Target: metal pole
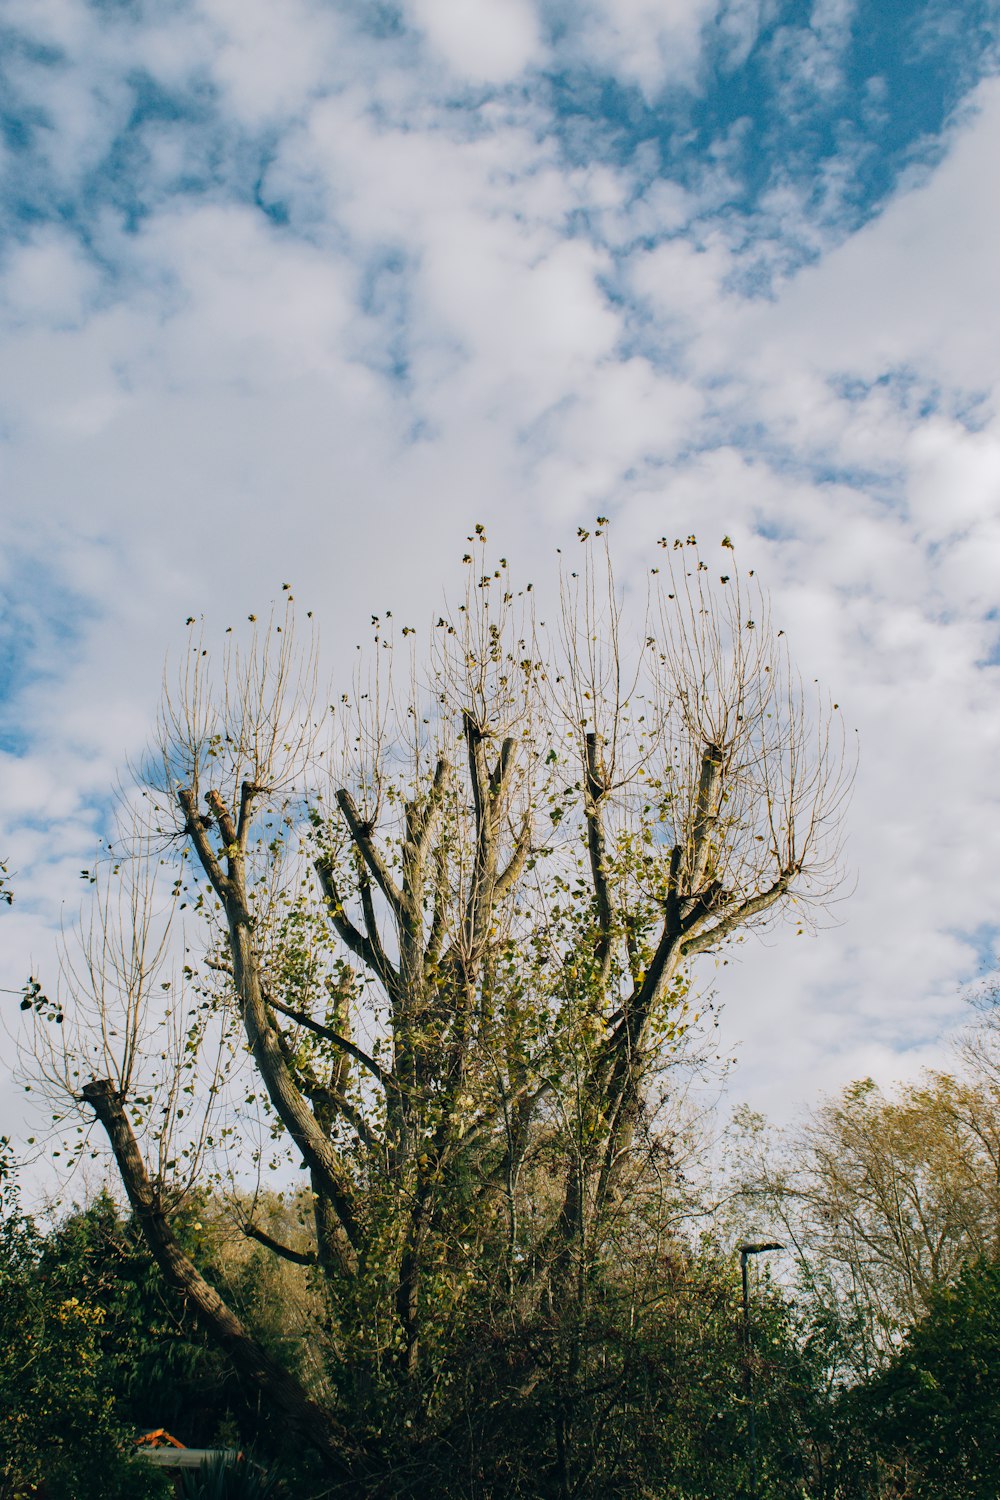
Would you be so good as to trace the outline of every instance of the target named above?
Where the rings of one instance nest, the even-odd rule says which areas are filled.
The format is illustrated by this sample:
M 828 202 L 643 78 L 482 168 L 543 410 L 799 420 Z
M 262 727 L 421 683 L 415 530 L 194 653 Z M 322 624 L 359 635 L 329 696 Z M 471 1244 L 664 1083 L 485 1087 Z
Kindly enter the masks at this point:
M 744 1381 L 748 1412 L 748 1456 L 750 1476 L 749 1500 L 758 1500 L 757 1450 L 756 1445 L 756 1416 L 752 1369 L 748 1264 L 750 1256 L 786 1248 L 775 1241 L 756 1244 L 743 1244 L 739 1246 L 741 1270 L 744 1350 Z
M 750 1335 L 748 1264 L 749 1252 L 745 1247 L 740 1249 L 742 1290 L 744 1361 L 744 1380 L 748 1414 L 748 1454 L 750 1474 L 750 1500 L 756 1500 L 757 1494 L 755 1410 L 751 1360 Z

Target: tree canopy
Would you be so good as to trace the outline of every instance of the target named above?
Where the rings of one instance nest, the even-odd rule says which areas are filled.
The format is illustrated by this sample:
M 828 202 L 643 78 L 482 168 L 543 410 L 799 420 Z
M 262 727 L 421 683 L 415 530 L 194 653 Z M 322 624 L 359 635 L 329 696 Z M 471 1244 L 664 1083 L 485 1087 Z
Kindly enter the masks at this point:
M 417 668 L 412 629 L 374 615 L 372 649 L 346 692 L 320 692 L 315 637 L 297 645 L 293 601 L 226 645 L 219 669 L 197 636 L 165 696 L 157 750 L 123 806 L 120 831 L 94 873 L 93 906 L 63 968 L 65 1024 L 36 1003 L 42 1075 L 103 1128 L 149 1250 L 248 1382 L 310 1440 L 344 1484 L 381 1484 L 451 1426 L 474 1394 L 469 1351 L 493 1347 L 511 1396 L 580 1377 L 595 1299 L 623 1303 L 639 1318 L 671 1253 L 672 1138 L 657 1120 L 665 1073 L 697 1019 L 689 987 L 692 960 L 785 913 L 801 925 L 839 880 L 839 819 L 848 786 L 836 716 L 804 692 L 756 579 L 741 576 L 726 539 L 722 570 L 710 569 L 691 538 L 662 546 L 630 627 L 598 526 L 562 577 L 558 608 L 547 626 L 476 528 L 462 603 L 437 617 L 423 670 Z M 284 1242 L 242 1207 L 243 1231 L 322 1288 L 323 1375 L 308 1381 L 260 1341 L 182 1247 L 172 1221 L 207 1172 L 230 1168 L 237 1183 L 285 1160 L 298 1165 L 308 1182 L 309 1222 Z M 567 1400 L 553 1397 L 549 1459 L 554 1493 L 575 1493 L 587 1462 L 585 1435 Z

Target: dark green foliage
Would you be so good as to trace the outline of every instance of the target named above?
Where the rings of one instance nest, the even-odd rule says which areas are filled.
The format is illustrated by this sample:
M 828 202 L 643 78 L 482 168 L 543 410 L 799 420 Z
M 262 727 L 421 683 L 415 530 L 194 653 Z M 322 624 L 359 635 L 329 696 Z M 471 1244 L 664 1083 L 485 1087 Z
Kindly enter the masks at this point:
M 253 1423 L 237 1383 L 224 1358 L 202 1335 L 190 1310 L 170 1293 L 132 1223 L 105 1192 L 85 1210 L 74 1213 L 49 1235 L 42 1251 L 43 1267 L 67 1276 L 103 1311 L 99 1342 L 103 1369 L 122 1419 L 135 1431 L 164 1426 L 190 1446 L 211 1445 L 222 1422 L 241 1429 Z
M 136 1434 L 163 1426 L 188 1446 L 249 1447 L 285 1458 L 291 1441 L 286 1428 L 261 1407 L 257 1390 L 244 1387 L 224 1356 L 203 1333 L 191 1308 L 167 1289 L 133 1222 L 105 1192 L 46 1232 L 18 1210 L 16 1193 L 9 1175 L 0 1226 L 0 1345 L 6 1351 L 24 1348 L 31 1357 L 0 1360 L 0 1474 L 38 1480 L 44 1471 L 50 1500 L 90 1500 L 82 1465 L 94 1465 L 94 1500 L 115 1500 L 115 1453 L 126 1455 L 130 1487 L 122 1491 L 121 1500 L 170 1493 L 161 1474 L 131 1457 Z M 271 1258 L 244 1244 L 240 1255 L 231 1257 L 227 1277 L 217 1262 L 210 1216 L 193 1204 L 176 1219 L 177 1232 L 209 1277 L 241 1307 L 274 1318 Z
M 654 1262 L 611 1254 L 590 1268 L 575 1300 L 518 1307 L 517 1290 L 488 1279 L 470 1290 L 463 1317 L 450 1323 L 423 1377 L 402 1385 L 392 1361 L 377 1365 L 361 1351 L 329 1344 L 327 1371 L 341 1409 L 364 1435 L 373 1460 L 364 1488 L 365 1500 L 576 1500 L 714 1500 L 751 1495 L 748 1450 L 751 1390 L 756 1420 L 759 1500 L 991 1500 L 1000 1492 L 1000 1266 L 986 1261 L 967 1266 L 954 1286 L 933 1293 L 930 1310 L 879 1374 L 860 1380 L 852 1374 L 855 1337 L 829 1294 L 785 1296 L 762 1273 L 752 1289 L 749 1331 L 743 1324 L 738 1264 L 704 1247 L 695 1252 L 678 1246 Z M 43 1478 L 48 1500 L 153 1500 L 171 1493 L 163 1474 L 135 1456 L 132 1439 L 141 1426 L 165 1426 L 191 1446 L 255 1447 L 261 1463 L 212 1464 L 183 1480 L 187 1500 L 273 1500 L 338 1495 L 312 1455 L 295 1452 L 282 1422 L 250 1402 L 187 1310 L 168 1293 L 129 1220 L 106 1194 L 46 1233 L 20 1211 L 8 1174 L 0 1233 L 0 1500 L 13 1500 Z M 278 1327 L 267 1257 L 248 1245 L 219 1261 L 208 1203 L 183 1215 L 179 1230 L 207 1273 L 266 1329 Z
M 212 1460 L 197 1470 L 187 1471 L 184 1475 L 182 1489 L 183 1500 L 278 1500 L 285 1492 L 277 1475 L 269 1474 L 245 1457 L 235 1462 L 223 1456 Z
M 762 1498 L 847 1494 L 830 1487 L 803 1488 L 834 1439 L 824 1388 L 822 1339 L 797 1323 L 794 1310 L 765 1280 L 755 1289 L 749 1348 L 742 1323 L 738 1266 L 706 1251 L 697 1256 L 679 1249 L 654 1264 L 616 1262 L 593 1268 L 578 1298 L 557 1312 L 542 1305 L 513 1317 L 509 1291 L 487 1281 L 469 1295 L 466 1317 L 452 1325 L 424 1379 L 401 1387 L 395 1366 L 332 1350 L 329 1367 L 341 1406 L 378 1456 L 365 1488 L 366 1500 L 485 1500 L 494 1496 L 576 1500 L 612 1494 L 626 1500 L 706 1500 L 747 1492 L 748 1368 L 753 1379 Z M 44 1237 L 26 1220 L 8 1217 L 6 1268 L 16 1267 L 19 1252 L 58 1309 L 75 1287 L 70 1334 L 62 1327 L 58 1374 L 47 1374 L 55 1405 L 89 1433 L 52 1500 L 136 1499 L 155 1492 L 162 1475 L 128 1464 L 130 1489 L 110 1488 L 107 1451 L 129 1454 L 131 1433 L 145 1426 L 165 1426 L 190 1446 L 254 1446 L 286 1474 L 285 1487 L 253 1464 L 215 1465 L 185 1478 L 185 1495 L 252 1499 L 326 1493 L 329 1485 L 286 1449 L 284 1424 L 244 1403 L 238 1383 L 204 1341 L 189 1314 L 170 1297 L 130 1223 L 103 1194 Z M 267 1274 L 256 1249 L 247 1249 L 227 1270 L 226 1292 L 250 1308 Z M 211 1235 L 192 1214 L 180 1225 L 192 1252 L 214 1276 Z M 100 1476 L 91 1491 L 77 1473 L 84 1461 Z
M 30 1492 L 30 1487 L 44 1481 L 47 1500 L 154 1500 L 169 1493 L 163 1476 L 149 1469 L 135 1453 L 131 1432 L 121 1420 L 101 1347 L 107 1312 L 80 1276 L 79 1263 L 53 1251 L 32 1220 L 20 1211 L 6 1158 L 0 1165 L 0 1182 L 4 1199 L 0 1216 L 0 1415 L 0 1494 L 7 1500 Z
M 756 1296 L 749 1351 L 744 1339 L 738 1265 L 709 1254 L 697 1257 L 677 1251 L 642 1294 L 609 1276 L 595 1277 L 583 1303 L 561 1318 L 539 1316 L 518 1326 L 484 1319 L 437 1369 L 437 1390 L 425 1388 L 421 1404 L 384 1408 L 382 1475 L 366 1494 L 412 1500 L 489 1500 L 500 1496 L 539 1500 L 614 1496 L 624 1500 L 709 1500 L 749 1493 L 747 1364 L 753 1373 L 762 1498 L 798 1500 L 815 1466 L 813 1447 L 824 1438 L 825 1391 L 822 1368 L 806 1351 L 790 1305 L 765 1282 Z
M 903 1345 L 881 1376 L 852 1394 L 857 1430 L 867 1426 L 889 1478 L 893 1495 L 941 1500 L 994 1500 L 1000 1492 L 1000 1263 L 980 1261 L 966 1266 L 954 1285 L 931 1293 L 929 1313 L 909 1331 Z

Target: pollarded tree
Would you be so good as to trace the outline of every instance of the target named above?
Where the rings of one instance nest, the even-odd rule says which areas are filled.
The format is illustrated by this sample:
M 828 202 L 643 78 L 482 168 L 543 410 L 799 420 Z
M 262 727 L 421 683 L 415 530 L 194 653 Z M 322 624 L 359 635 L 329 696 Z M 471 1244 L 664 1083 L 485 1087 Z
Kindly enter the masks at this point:
M 837 828 L 847 783 L 828 715 L 806 701 L 762 592 L 725 555 L 727 573 L 711 576 L 692 539 L 664 547 L 632 645 L 608 560 L 584 535 L 580 569 L 564 573 L 555 629 L 534 619 L 532 590 L 515 591 L 505 559 L 492 566 L 477 527 L 463 604 L 437 618 L 424 681 L 413 668 L 400 692 L 391 619 L 375 620 L 372 668 L 330 705 L 316 693 L 315 650 L 295 651 L 290 611 L 227 651 L 218 680 L 202 644 L 194 644 L 164 709 L 158 768 L 131 800 L 129 849 L 119 844 L 96 883 L 96 913 L 65 977 L 77 1000 L 45 1069 L 99 1118 L 152 1252 L 247 1376 L 312 1439 L 347 1482 L 392 1466 L 384 1434 L 400 1412 L 415 1444 L 454 1399 L 454 1361 L 463 1341 L 543 1315 L 557 1323 L 585 1301 L 600 1273 L 626 1281 L 657 1252 L 670 1145 L 655 1131 L 653 1081 L 690 1026 L 687 974 L 691 961 L 796 904 L 797 919 L 837 881 Z M 328 1304 L 329 1377 L 308 1390 L 255 1341 L 177 1245 L 170 1214 L 221 1151 L 251 1170 L 282 1148 L 307 1172 L 314 1212 L 305 1241 L 284 1246 L 249 1218 L 245 1230 L 321 1278 Z M 185 927 L 183 967 L 167 973 L 177 945 L 156 905 L 165 891 Z

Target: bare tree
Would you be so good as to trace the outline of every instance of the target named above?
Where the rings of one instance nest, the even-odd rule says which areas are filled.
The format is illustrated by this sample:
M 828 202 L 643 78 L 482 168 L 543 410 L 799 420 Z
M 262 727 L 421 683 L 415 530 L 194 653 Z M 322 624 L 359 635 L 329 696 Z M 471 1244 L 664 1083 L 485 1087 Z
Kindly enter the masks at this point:
M 347 1398 L 307 1392 L 266 1354 L 180 1250 L 169 1215 L 212 1153 L 246 1151 L 255 1167 L 282 1148 L 308 1173 L 313 1205 L 312 1247 L 293 1250 L 248 1220 L 245 1231 L 322 1279 L 329 1308 L 331 1361 L 356 1362 L 426 1418 L 448 1398 L 441 1364 L 476 1310 L 501 1301 L 509 1320 L 585 1298 L 591 1269 L 642 1241 L 643 1205 L 662 1181 L 668 1148 L 652 1120 L 651 1083 L 694 1022 L 688 976 L 692 960 L 792 908 L 797 922 L 838 883 L 838 822 L 849 783 L 830 715 L 804 694 L 762 591 L 725 556 L 725 572 L 711 575 L 692 538 L 663 548 L 633 640 L 606 554 L 583 537 L 578 569 L 565 568 L 555 629 L 535 619 L 532 589 L 514 590 L 505 559 L 491 565 L 478 527 L 462 603 L 436 619 L 426 680 L 394 666 L 413 632 L 375 618 L 371 663 L 332 705 L 318 695 L 315 648 L 296 649 L 291 613 L 275 616 L 226 653 L 218 680 L 199 641 L 165 700 L 157 770 L 130 800 L 130 848 L 116 853 L 118 887 L 145 891 L 145 906 L 100 895 L 90 937 L 64 974 L 79 1014 L 45 1069 L 100 1119 L 146 1239 L 171 1282 L 193 1301 L 235 1361 L 347 1477 L 377 1470 L 379 1441 L 350 1418 Z M 162 977 L 179 942 L 144 918 L 167 902 L 159 920 L 185 923 L 179 972 Z M 262 1108 L 262 1134 L 248 1119 L 255 1099 Z

